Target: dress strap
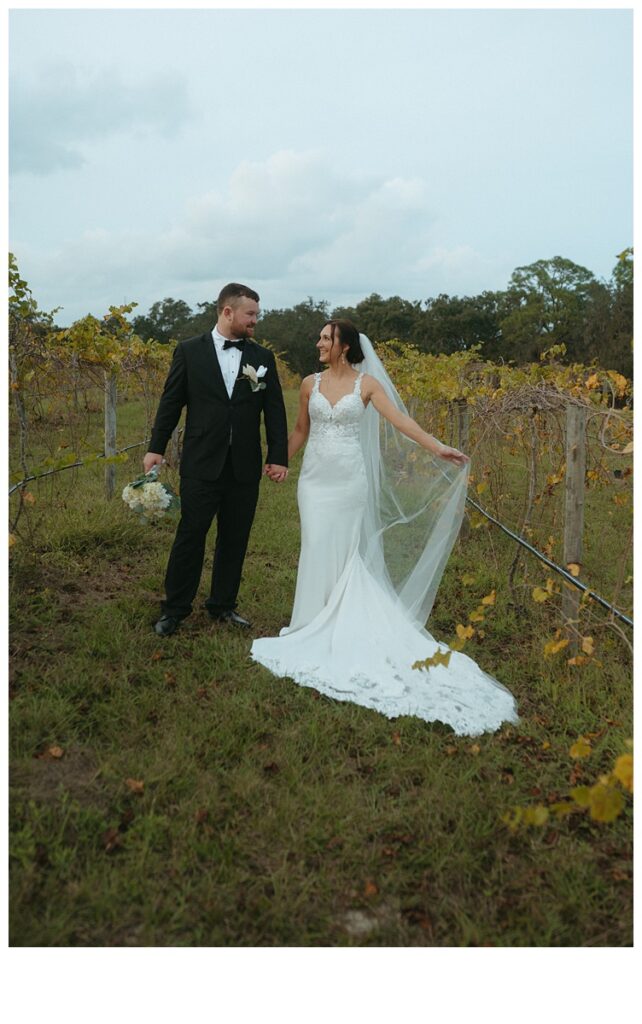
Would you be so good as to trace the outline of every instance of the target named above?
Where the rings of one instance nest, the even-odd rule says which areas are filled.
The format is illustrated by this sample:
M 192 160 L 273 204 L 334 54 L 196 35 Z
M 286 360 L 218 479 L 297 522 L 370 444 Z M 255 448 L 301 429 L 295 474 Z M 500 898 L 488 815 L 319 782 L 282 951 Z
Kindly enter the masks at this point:
M 354 387 L 354 394 L 361 397 L 361 386 L 364 373 L 360 372 L 357 377 Z
M 318 393 L 319 391 L 321 372 L 316 372 L 314 375 L 314 383 L 312 393 Z

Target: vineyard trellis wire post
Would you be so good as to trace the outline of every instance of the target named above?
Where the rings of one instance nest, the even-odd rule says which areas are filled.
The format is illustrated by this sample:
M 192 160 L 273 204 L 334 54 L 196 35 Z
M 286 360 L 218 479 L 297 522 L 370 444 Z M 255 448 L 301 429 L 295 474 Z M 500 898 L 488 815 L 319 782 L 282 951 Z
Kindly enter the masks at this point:
M 584 407 L 570 402 L 566 410 L 566 436 L 565 440 L 566 454 L 563 557 L 565 565 L 574 564 L 581 566 L 583 553 L 584 506 L 585 494 L 586 452 L 585 448 L 587 415 Z M 562 597 L 562 611 L 571 652 L 576 655 L 578 648 L 578 633 L 575 627 L 578 622 L 580 594 L 575 588 L 565 585 Z
M 112 372 L 106 370 L 104 381 L 104 452 L 106 460 L 116 455 L 117 407 L 117 382 L 116 375 Z M 107 462 L 105 468 L 105 493 L 108 501 L 113 497 L 115 488 L 116 468 L 113 463 Z
M 457 400 L 458 418 L 458 446 L 461 451 L 467 454 L 469 452 L 470 436 L 470 409 L 466 398 L 461 398 Z M 465 517 L 462 523 L 460 534 L 462 540 L 469 536 L 470 530 L 468 519 Z

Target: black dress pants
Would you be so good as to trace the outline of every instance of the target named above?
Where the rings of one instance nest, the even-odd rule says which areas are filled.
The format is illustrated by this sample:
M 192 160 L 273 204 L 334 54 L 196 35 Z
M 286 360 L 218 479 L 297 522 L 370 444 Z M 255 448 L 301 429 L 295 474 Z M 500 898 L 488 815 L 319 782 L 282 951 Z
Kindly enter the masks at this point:
M 235 608 L 247 546 L 257 504 L 260 481 L 240 482 L 234 478 L 230 454 L 217 481 L 205 481 L 181 477 L 181 517 L 169 559 L 165 580 L 166 599 L 161 605 L 163 614 L 184 619 L 192 610 L 192 603 L 199 587 L 204 558 L 206 537 L 214 517 L 217 516 L 217 532 L 210 595 L 204 604 L 214 613 Z

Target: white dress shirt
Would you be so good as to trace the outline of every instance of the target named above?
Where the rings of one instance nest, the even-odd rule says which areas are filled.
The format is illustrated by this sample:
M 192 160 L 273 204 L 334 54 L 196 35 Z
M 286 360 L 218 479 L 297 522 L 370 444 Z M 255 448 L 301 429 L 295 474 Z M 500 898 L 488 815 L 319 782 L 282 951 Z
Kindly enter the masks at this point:
M 216 352 L 226 388 L 229 396 L 231 398 L 235 382 L 238 376 L 242 355 L 241 349 L 234 347 L 230 347 L 224 350 L 224 344 L 227 339 L 214 327 L 212 334 Z

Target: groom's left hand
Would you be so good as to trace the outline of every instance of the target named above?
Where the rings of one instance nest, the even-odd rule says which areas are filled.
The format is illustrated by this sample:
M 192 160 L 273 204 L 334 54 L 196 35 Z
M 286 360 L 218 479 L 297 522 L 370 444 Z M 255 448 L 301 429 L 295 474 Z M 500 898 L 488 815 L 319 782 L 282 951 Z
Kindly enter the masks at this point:
M 286 479 L 288 474 L 288 468 L 274 464 L 265 464 L 264 473 L 274 482 L 280 483 Z

